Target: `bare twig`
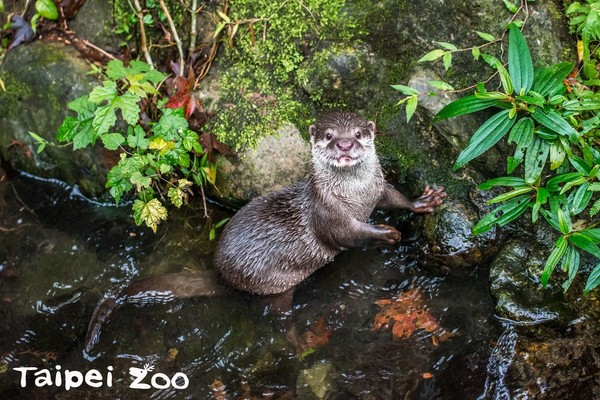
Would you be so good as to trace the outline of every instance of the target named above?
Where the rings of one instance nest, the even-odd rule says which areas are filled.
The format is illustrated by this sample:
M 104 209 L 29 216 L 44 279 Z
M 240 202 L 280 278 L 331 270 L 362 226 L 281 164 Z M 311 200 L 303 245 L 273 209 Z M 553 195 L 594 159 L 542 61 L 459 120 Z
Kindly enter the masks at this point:
M 185 64 L 183 51 L 182 44 L 171 16 L 165 4 L 164 0 L 159 0 L 160 5 L 167 19 L 171 31 L 176 44 L 179 55 L 179 75 L 182 76 L 184 75 Z
M 117 58 L 111 54 L 105 51 L 101 48 L 93 44 L 87 40 L 83 39 L 82 38 L 82 43 L 87 46 L 94 49 L 107 57 L 111 59 L 116 60 Z
M 153 62 L 147 46 L 147 40 L 144 23 L 143 18 L 143 11 L 141 6 L 138 0 L 133 0 L 133 5 L 138 17 L 140 28 L 141 52 L 143 53 L 147 63 L 153 68 Z

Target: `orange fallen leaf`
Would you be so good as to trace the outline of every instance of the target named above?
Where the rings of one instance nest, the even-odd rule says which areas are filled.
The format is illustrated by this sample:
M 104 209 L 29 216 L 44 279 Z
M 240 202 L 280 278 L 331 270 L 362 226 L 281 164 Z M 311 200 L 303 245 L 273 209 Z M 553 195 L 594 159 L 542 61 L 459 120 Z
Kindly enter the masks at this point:
M 228 399 L 228 396 L 226 391 L 226 387 L 223 383 L 219 378 L 215 378 L 213 382 L 210 386 L 210 388 L 213 392 L 213 396 L 215 400 L 224 400 Z
M 423 373 L 422 376 L 425 379 L 430 379 L 434 376 L 430 373 Z

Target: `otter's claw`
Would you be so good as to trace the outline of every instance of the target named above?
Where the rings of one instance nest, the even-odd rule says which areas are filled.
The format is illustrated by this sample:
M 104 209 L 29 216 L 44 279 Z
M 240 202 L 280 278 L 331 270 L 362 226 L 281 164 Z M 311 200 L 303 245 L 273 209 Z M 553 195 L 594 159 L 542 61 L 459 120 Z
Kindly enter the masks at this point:
M 424 189 L 422 194 L 416 199 L 412 203 L 410 210 L 415 213 L 429 213 L 433 212 L 433 207 L 441 205 L 446 198 L 447 194 L 442 186 L 434 189 L 428 184 Z
M 381 234 L 379 238 L 382 243 L 389 244 L 393 244 L 397 242 L 401 239 L 401 235 L 399 231 L 392 227 L 384 224 L 376 225 Z

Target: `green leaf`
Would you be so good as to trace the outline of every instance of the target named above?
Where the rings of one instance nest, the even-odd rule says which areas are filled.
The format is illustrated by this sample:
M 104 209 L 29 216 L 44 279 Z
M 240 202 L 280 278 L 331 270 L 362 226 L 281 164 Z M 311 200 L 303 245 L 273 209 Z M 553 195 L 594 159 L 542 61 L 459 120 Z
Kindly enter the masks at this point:
M 497 99 L 482 99 L 478 98 L 474 95 L 470 95 L 461 98 L 449 104 L 440 110 L 433 120 L 436 122 L 445 119 L 475 112 L 497 105 L 500 103 Z
M 571 225 L 571 221 L 568 215 L 563 210 L 559 208 L 557 214 L 557 219 L 559 228 L 561 232 L 565 235 L 566 235 L 570 232 L 572 228 Z
M 443 65 L 445 70 L 448 71 L 449 67 L 450 68 L 452 61 L 452 57 L 453 57 L 451 52 L 447 52 L 443 57 Z
M 532 222 L 536 222 L 538 218 L 538 214 L 540 209 L 542 205 L 546 204 L 548 199 L 550 195 L 548 191 L 544 188 L 538 188 L 536 196 L 536 199 L 532 209 Z
M 96 140 L 97 136 L 94 132 L 91 120 L 86 123 L 80 122 L 76 128 L 76 133 L 72 140 L 73 140 L 73 150 L 75 150 L 87 147 L 90 144 L 94 144 Z
M 514 89 L 512 79 L 508 72 L 502 63 L 498 62 L 497 64 L 496 62 L 496 69 L 498 70 L 500 79 L 505 93 L 509 95 L 513 93 Z
M 444 50 L 440 49 L 436 49 L 436 50 L 431 51 L 425 55 L 420 59 L 416 62 L 420 63 L 424 62 L 433 61 L 444 56 L 447 52 Z
M 456 170 L 486 151 L 499 141 L 508 131 L 514 125 L 515 119 L 508 119 L 509 110 L 503 110 L 493 116 L 483 123 L 479 129 L 472 136 L 467 146 L 459 155 L 452 168 Z
M 166 220 L 167 216 L 167 210 L 158 199 L 153 198 L 147 202 L 137 199 L 134 203 L 132 207 L 134 214 L 134 221 L 138 226 L 144 223 L 156 233 L 158 225 L 162 220 Z
M 520 30 L 516 26 L 511 24 L 509 28 L 508 66 L 515 90 L 519 94 L 523 93 L 524 94 L 528 93 L 532 86 L 534 77 L 534 72 L 533 65 L 529 49 L 524 37 Z
M 435 88 L 440 90 L 447 91 L 451 91 L 455 89 L 448 83 L 442 81 L 432 80 L 433 81 L 428 81 L 429 84 Z
M 564 81 L 570 73 L 574 67 L 574 64 L 570 62 L 563 62 L 535 71 L 535 75 L 532 90 L 542 95 L 542 96 L 550 98 L 564 92 L 566 89 Z
M 572 143 L 578 143 L 579 135 L 577 131 L 554 109 L 550 109 L 547 111 L 541 108 L 537 108 L 535 112 L 531 114 L 532 118 L 545 127 L 564 136 L 567 136 Z
M 569 238 L 569 242 L 573 244 L 583 250 L 587 252 L 600 259 L 600 248 L 597 243 L 594 237 L 587 235 L 583 232 L 576 232 L 572 234 Z
M 558 263 L 565 253 L 568 247 L 568 243 L 562 235 L 556 240 L 554 248 L 547 260 L 542 273 L 541 280 L 542 285 L 547 286 L 548 281 L 550 276 Z
M 584 293 L 588 293 L 595 288 L 600 285 L 600 264 L 599 264 L 594 267 L 594 268 L 589 276 L 584 289 Z
M 563 148 L 560 142 L 555 142 L 550 145 L 550 150 L 549 154 L 550 158 L 550 169 L 555 170 L 561 166 L 566 156 L 566 153 Z
M 534 189 L 530 186 L 526 186 L 522 187 L 519 187 L 514 189 L 514 190 L 506 192 L 488 201 L 487 200 L 487 204 L 494 204 L 506 201 L 517 196 L 532 192 Z
M 488 190 L 494 187 L 499 186 L 505 186 L 516 187 L 526 185 L 526 183 L 524 179 L 516 177 L 501 177 L 497 178 L 494 178 L 480 184 L 479 187 L 480 190 Z
M 528 148 L 533 141 L 534 133 L 534 122 L 529 118 L 520 118 L 515 124 L 511 130 L 508 139 L 508 143 L 514 142 L 516 144 L 514 156 L 508 158 L 507 167 L 507 173 L 511 174 L 518 165 L 523 161 L 526 148 Z
M 562 183 L 575 181 L 585 176 L 584 173 L 578 172 L 572 172 L 564 174 L 558 175 L 551 178 L 547 181 L 546 186 L 547 189 L 552 192 L 560 191 L 559 183 Z
M 128 134 L 127 139 L 128 146 L 134 149 L 139 148 L 140 150 L 144 150 L 148 149 L 150 141 L 146 136 L 146 133 L 140 125 L 135 125 L 132 133 Z
M 574 111 L 578 111 L 599 110 L 600 108 L 600 101 L 593 99 L 573 99 L 563 103 L 563 108 L 567 110 Z
M 483 217 L 475 226 L 471 231 L 475 235 L 487 232 L 496 224 L 503 226 L 512 221 L 522 214 L 526 209 L 529 204 L 530 195 L 524 195 L 512 199 L 501 205 Z
M 121 110 L 121 114 L 123 118 L 129 125 L 135 125 L 138 121 L 140 117 L 139 114 L 141 110 L 137 103 L 140 101 L 140 97 L 132 92 L 128 92 L 115 99 L 112 105 L 113 108 Z
M 103 102 L 112 102 L 118 95 L 117 87 L 116 82 L 112 81 L 104 81 L 102 86 L 96 86 L 89 95 L 89 101 L 94 103 L 99 104 Z
M 118 81 L 118 80 L 126 77 L 128 73 L 128 69 L 126 68 L 121 60 L 112 60 L 107 63 L 105 74 L 113 81 Z
M 454 51 L 458 50 L 458 48 L 454 45 L 450 43 L 446 42 L 435 42 L 443 48 L 447 50 Z
M 150 187 L 152 181 L 152 177 L 144 176 L 140 171 L 136 171 L 131 175 L 130 180 L 130 182 L 135 186 L 138 192 L 144 190 L 142 189 L 146 188 Z
M 117 150 L 120 146 L 122 144 L 125 142 L 125 138 L 119 133 L 109 133 L 101 136 L 100 138 L 107 150 Z
M 534 184 L 536 180 L 540 177 L 547 160 L 549 152 L 549 144 L 535 135 L 534 138 L 530 146 L 526 149 L 525 164 L 525 179 L 528 184 Z
M 508 0 L 503 0 L 503 2 L 506 7 L 511 13 L 515 14 L 518 12 L 518 8 L 512 1 Z
M 35 6 L 37 13 L 43 17 L 50 20 L 54 20 L 58 19 L 58 10 L 55 4 L 52 0 L 36 0 Z
M 579 268 L 580 260 L 580 254 L 576 249 L 571 246 L 569 246 L 565 254 L 562 259 L 561 264 L 562 270 L 568 273 L 568 279 L 564 282 L 562 286 L 565 293 L 571 285 L 576 275 Z
M 569 161 L 574 168 L 579 172 L 586 174 L 589 174 L 591 171 L 591 166 L 581 158 L 577 156 L 573 155 L 573 156 L 569 157 Z
M 592 198 L 593 192 L 588 190 L 590 183 L 588 182 L 584 182 L 573 195 L 569 197 L 570 203 L 571 204 L 570 211 L 572 215 L 576 215 L 584 211 Z
M 480 49 L 477 47 L 473 47 L 471 51 L 474 59 L 477 60 L 479 59 L 481 52 L 480 54 Z
M 110 189 L 110 193 L 118 204 L 124 193 L 126 193 L 133 189 L 133 185 L 130 183 L 129 178 L 124 176 L 121 165 L 117 164 L 108 172 L 107 177 L 107 181 L 105 186 Z
M 497 39 L 492 35 L 488 33 L 477 31 L 476 30 L 477 35 L 487 42 L 491 42 L 495 40 Z
M 418 91 L 415 89 L 411 87 L 403 85 L 398 85 L 400 84 L 396 85 L 391 85 L 392 88 L 399 91 L 403 94 L 410 96 L 411 95 L 418 95 Z
M 183 147 L 187 152 L 192 151 L 195 147 L 198 142 L 198 138 L 199 138 L 197 133 L 189 129 L 184 129 L 181 135 L 181 139 Z
M 164 110 L 164 112 L 157 123 L 152 128 L 152 130 L 157 136 L 169 141 L 175 139 L 176 134 L 179 130 L 188 129 L 188 123 L 184 116 L 181 108 L 177 109 L 171 109 L 169 108 Z
M 416 109 L 418 102 L 418 96 L 416 95 L 411 95 L 406 103 L 406 111 L 407 123 L 411 119 Z

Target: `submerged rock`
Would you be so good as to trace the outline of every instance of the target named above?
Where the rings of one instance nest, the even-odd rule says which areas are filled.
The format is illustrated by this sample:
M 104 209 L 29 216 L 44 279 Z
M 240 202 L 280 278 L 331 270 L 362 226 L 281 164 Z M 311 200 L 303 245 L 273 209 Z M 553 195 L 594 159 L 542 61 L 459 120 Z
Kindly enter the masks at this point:
M 302 370 L 298 376 L 296 386 L 296 393 L 299 398 L 309 400 L 320 400 L 327 399 L 334 388 L 335 368 L 330 362 L 314 364 L 311 368 Z
M 37 41 L 27 45 L 20 46 L 9 52 L 0 68 L 0 75 L 6 86 L 6 92 L 0 91 L 0 155 L 6 166 L 38 176 L 59 179 L 73 185 L 78 185 L 86 195 L 97 197 L 106 192 L 104 188 L 107 161 L 103 156 L 103 152 L 97 149 L 85 149 L 74 152 L 71 146 L 56 146 L 55 136 L 58 128 L 67 114 L 67 103 L 90 91 L 95 80 L 86 74 L 89 70 L 87 63 L 79 57 L 78 52 L 63 44 Z M 44 151 L 38 154 L 36 150 L 37 146 L 29 131 L 36 133 L 52 144 L 47 145 Z
M 575 314 L 566 302 L 565 297 L 560 287 L 550 285 L 543 287 L 539 280 L 547 255 L 546 249 L 529 239 L 512 239 L 502 250 L 490 266 L 490 291 L 496 302 L 496 312 L 502 317 L 522 325 L 536 325 L 550 322 L 566 324 L 575 319 Z

